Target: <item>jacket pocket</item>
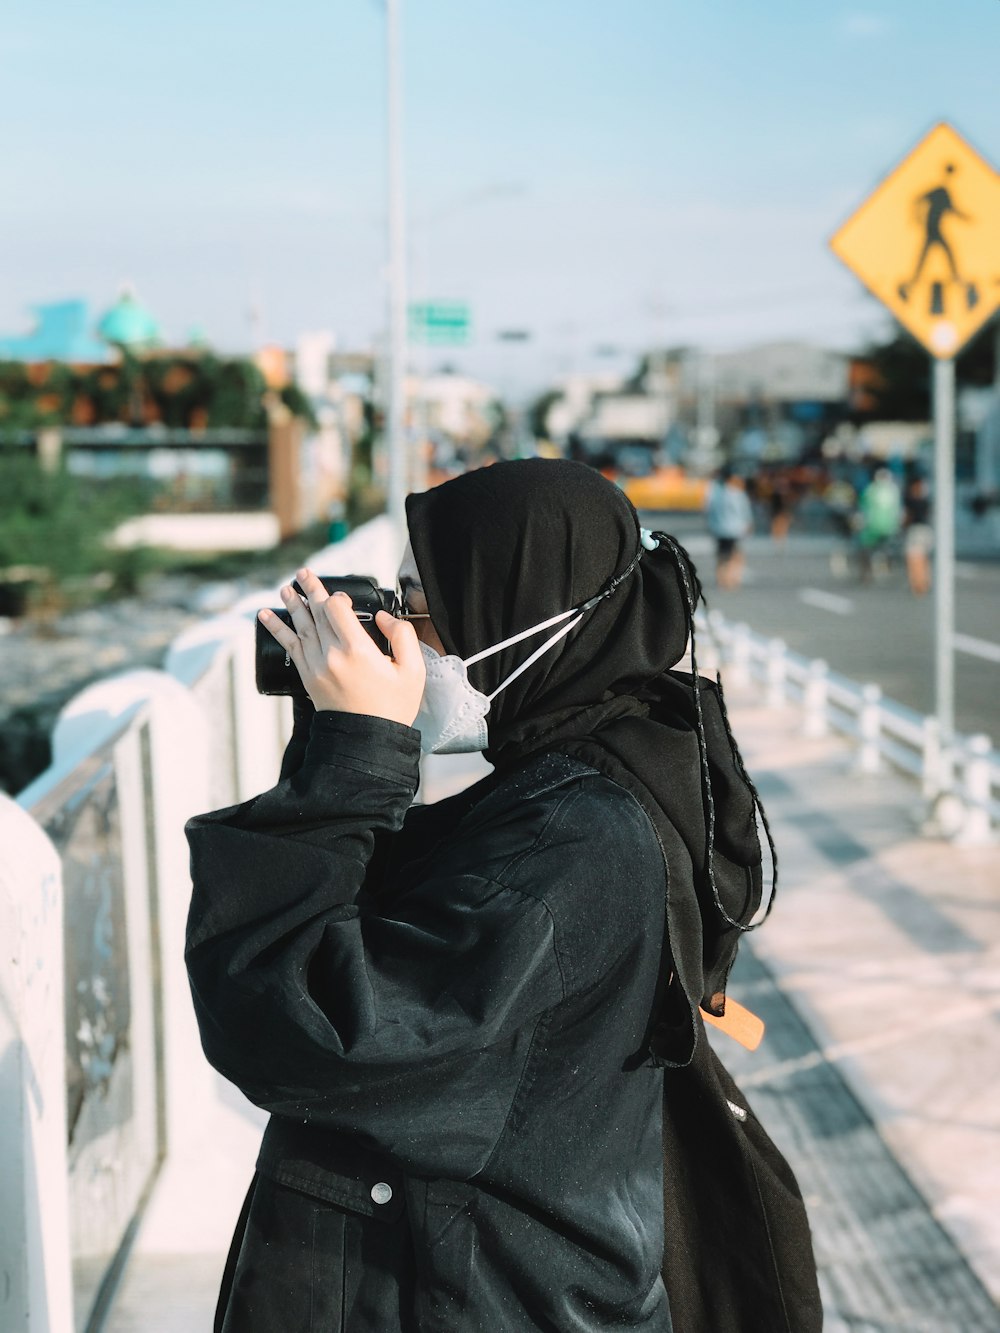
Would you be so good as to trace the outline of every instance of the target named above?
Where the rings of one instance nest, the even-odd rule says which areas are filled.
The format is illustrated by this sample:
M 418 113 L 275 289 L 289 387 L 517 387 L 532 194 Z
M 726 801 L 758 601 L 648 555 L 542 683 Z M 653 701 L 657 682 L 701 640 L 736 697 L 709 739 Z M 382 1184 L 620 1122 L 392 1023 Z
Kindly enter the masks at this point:
M 414 1177 L 408 1181 L 408 1194 L 414 1218 L 414 1240 L 422 1277 L 417 1316 L 417 1327 L 439 1329 L 464 1329 L 474 1327 L 468 1322 L 467 1313 L 476 1278 L 478 1235 L 474 1206 L 479 1192 L 465 1183 L 440 1179 L 431 1180 Z
M 405 1208 L 403 1171 L 387 1158 L 345 1137 L 304 1125 L 279 1121 L 275 1117 L 267 1126 L 257 1162 L 258 1173 L 266 1178 L 346 1210 L 355 1215 L 387 1223 L 398 1222 Z
M 219 1333 L 391 1333 L 411 1327 L 407 1313 L 414 1300 L 415 1266 L 401 1170 L 384 1157 L 351 1140 L 305 1126 L 273 1120 L 266 1131 L 258 1159 L 254 1190 L 245 1215 L 242 1237 L 234 1239 L 229 1286 L 220 1303 Z
M 258 1174 L 241 1234 L 235 1236 L 216 1324 L 219 1333 L 346 1333 L 345 1315 L 347 1226 L 348 1214 Z

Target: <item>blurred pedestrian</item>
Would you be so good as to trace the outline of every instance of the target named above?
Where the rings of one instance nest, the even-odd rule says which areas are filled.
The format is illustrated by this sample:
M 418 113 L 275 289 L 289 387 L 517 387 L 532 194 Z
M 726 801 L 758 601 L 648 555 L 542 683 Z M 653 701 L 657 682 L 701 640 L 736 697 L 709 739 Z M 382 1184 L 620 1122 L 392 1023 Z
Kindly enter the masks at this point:
M 697 673 L 693 620 L 701 589 L 691 560 L 669 535 L 644 531 L 623 492 L 580 463 L 524 459 L 472 472 L 407 500 L 408 548 L 398 575 L 408 622 L 378 613 L 394 656 L 382 655 L 341 593 L 330 596 L 310 570 L 298 575 L 308 601 L 283 588 L 292 627 L 265 610 L 260 617 L 296 666 L 305 690 L 278 785 L 253 799 L 189 822 L 194 887 L 186 958 L 207 1058 L 271 1116 L 224 1276 L 216 1326 L 220 1333 L 370 1333 L 642 1329 L 646 1333 L 818 1332 L 822 1321 L 808 1225 L 793 1175 L 707 1041 L 701 1008 L 727 1023 L 725 988 L 739 942 L 765 896 L 757 798 L 728 727 L 719 687 Z M 433 804 L 413 804 L 421 752 L 480 752 L 495 766 L 475 787 Z M 671 670 L 691 645 L 692 672 Z
M 791 482 L 787 475 L 777 470 L 770 478 L 770 489 L 768 500 L 770 535 L 774 545 L 783 546 L 787 538 L 793 518 L 794 500 Z
M 930 489 L 926 478 L 919 474 L 912 477 L 907 484 L 903 498 L 904 546 L 904 556 L 909 587 L 914 596 L 924 596 L 929 592 L 931 584 L 930 554 L 933 548 L 933 531 L 931 525 L 931 510 Z
M 858 534 L 859 562 L 859 574 L 862 582 L 869 582 L 876 571 L 876 564 L 887 567 L 891 545 L 900 533 L 902 518 L 902 501 L 899 487 L 889 469 L 880 466 L 860 496 L 860 526 Z
M 706 517 L 709 530 L 716 543 L 716 582 L 721 589 L 733 590 L 741 585 L 744 567 L 744 555 L 740 544 L 753 530 L 753 517 L 744 479 L 728 467 L 723 467 L 709 489 L 706 502 Z
M 846 477 L 833 477 L 822 496 L 836 540 L 830 555 L 830 570 L 835 576 L 846 577 L 849 570 L 849 560 L 855 533 L 855 522 L 857 511 L 857 494 L 854 487 Z

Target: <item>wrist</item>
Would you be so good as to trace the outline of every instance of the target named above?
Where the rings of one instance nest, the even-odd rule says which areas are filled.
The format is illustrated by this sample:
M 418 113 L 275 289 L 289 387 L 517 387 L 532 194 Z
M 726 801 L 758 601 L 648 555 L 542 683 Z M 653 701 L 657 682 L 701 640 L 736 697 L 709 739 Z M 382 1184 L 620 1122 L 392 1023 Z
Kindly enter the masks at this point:
M 411 727 L 379 716 L 325 709 L 317 711 L 313 722 L 306 754 L 306 763 L 333 765 L 345 763 L 353 767 L 361 765 L 373 776 L 389 776 L 412 785 L 415 789 L 419 774 L 420 746 L 420 733 Z

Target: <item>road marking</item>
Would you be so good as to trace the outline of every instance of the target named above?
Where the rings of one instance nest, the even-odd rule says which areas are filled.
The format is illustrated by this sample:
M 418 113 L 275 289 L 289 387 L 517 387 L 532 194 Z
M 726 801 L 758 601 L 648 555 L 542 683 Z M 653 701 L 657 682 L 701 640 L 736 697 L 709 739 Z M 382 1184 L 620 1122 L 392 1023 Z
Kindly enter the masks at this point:
M 852 600 L 846 597 L 811 588 L 803 588 L 798 591 L 799 599 L 809 605 L 843 616 L 852 614 L 854 609 Z
M 952 639 L 955 650 L 964 652 L 991 662 L 1000 663 L 1000 644 L 994 643 L 964 634 L 955 634 Z

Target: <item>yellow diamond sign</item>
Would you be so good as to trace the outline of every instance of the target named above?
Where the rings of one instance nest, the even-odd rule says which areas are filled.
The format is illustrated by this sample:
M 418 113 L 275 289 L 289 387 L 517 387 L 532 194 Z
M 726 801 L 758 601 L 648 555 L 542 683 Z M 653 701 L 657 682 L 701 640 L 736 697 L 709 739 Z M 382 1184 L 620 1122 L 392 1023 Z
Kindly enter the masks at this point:
M 936 357 L 951 359 L 1000 306 L 1000 174 L 948 124 L 938 124 L 885 179 L 830 240 L 831 249 L 916 338 Z

